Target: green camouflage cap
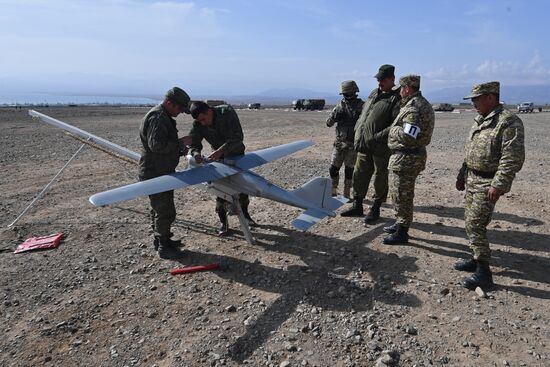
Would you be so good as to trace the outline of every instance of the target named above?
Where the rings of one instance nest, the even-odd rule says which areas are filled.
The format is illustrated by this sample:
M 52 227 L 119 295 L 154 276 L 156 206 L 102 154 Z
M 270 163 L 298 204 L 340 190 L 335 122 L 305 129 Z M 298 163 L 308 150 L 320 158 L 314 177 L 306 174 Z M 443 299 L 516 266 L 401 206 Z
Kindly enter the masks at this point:
M 389 64 L 385 64 L 380 67 L 378 72 L 374 77 L 378 79 L 383 79 L 389 77 L 394 77 L 395 67 Z
M 346 80 L 341 83 L 340 92 L 340 94 L 347 94 L 358 93 L 359 89 L 355 81 L 351 80 Z
M 422 78 L 418 75 L 410 74 L 408 75 L 402 76 L 399 81 L 399 84 L 393 87 L 392 89 L 395 90 L 399 89 L 401 87 L 406 86 L 410 86 L 414 87 L 418 89 L 420 88 L 420 78 Z
M 474 98 L 482 95 L 489 94 L 500 94 L 500 83 L 497 81 L 493 81 L 491 82 L 490 82 L 474 85 L 471 91 L 470 95 L 463 98 L 465 100 Z
M 189 107 L 190 101 L 190 97 L 185 91 L 178 87 L 174 87 L 166 92 L 165 98 L 176 104 L 180 106 L 183 112 L 189 114 L 190 112 Z

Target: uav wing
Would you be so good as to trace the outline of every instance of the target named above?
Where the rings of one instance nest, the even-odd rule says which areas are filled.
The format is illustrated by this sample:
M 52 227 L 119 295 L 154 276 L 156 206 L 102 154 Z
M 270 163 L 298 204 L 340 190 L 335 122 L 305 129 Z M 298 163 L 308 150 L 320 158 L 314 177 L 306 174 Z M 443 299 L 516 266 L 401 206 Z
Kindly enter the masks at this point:
M 217 162 L 213 162 L 205 165 L 140 182 L 120 187 L 92 195 L 89 200 L 93 205 L 102 206 L 139 197 L 177 189 L 197 184 L 216 180 L 239 173 L 241 171 L 225 164 Z
M 46 115 L 30 109 L 28 112 L 30 116 L 48 124 L 62 129 L 77 136 L 104 148 L 108 149 L 135 161 L 139 161 L 141 155 L 121 146 L 83 130 Z
M 236 159 L 234 165 L 239 168 L 244 170 L 248 170 L 291 154 L 315 144 L 313 141 L 305 140 L 301 140 L 293 142 L 248 153 L 243 156 Z
M 302 140 L 252 152 L 246 154 L 235 159 L 232 165 L 223 164 L 219 162 L 212 162 L 205 165 L 144 181 L 124 186 L 96 194 L 90 197 L 88 201 L 97 206 L 102 206 L 139 197 L 181 188 L 192 185 L 216 180 L 236 174 L 244 170 L 256 167 L 301 150 L 314 144 L 312 141 Z

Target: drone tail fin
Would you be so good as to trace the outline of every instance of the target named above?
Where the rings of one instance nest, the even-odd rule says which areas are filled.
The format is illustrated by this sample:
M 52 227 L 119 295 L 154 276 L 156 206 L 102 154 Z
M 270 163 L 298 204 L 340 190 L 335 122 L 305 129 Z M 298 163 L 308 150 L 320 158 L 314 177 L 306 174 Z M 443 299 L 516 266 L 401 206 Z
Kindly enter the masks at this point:
M 343 197 L 332 197 L 332 181 L 328 178 L 317 177 L 308 182 L 301 187 L 293 191 L 294 194 L 302 199 L 311 203 L 313 206 L 305 211 L 292 222 L 293 226 L 300 230 L 305 231 L 317 223 L 326 216 L 336 216 L 334 211 L 347 202 L 347 199 Z

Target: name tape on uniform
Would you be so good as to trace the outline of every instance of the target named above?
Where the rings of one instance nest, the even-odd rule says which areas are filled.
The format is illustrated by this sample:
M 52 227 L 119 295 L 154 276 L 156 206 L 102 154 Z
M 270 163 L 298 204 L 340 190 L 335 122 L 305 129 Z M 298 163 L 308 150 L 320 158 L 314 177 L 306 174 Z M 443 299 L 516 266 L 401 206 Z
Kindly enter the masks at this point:
M 415 140 L 421 131 L 420 127 L 416 125 L 412 125 L 408 123 L 405 123 L 403 127 L 404 133 L 405 133 L 410 136 L 412 136 Z

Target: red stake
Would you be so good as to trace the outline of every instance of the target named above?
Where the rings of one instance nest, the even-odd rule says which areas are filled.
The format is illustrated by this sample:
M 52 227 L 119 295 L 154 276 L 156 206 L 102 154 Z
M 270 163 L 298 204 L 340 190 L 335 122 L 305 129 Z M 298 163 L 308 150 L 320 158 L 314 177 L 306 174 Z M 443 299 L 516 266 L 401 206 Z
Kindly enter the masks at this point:
M 171 269 L 170 272 L 173 275 L 196 272 L 201 271 L 211 270 L 219 268 L 219 264 L 217 263 L 213 263 L 215 264 L 201 265 L 197 266 L 193 266 L 178 268 Z

